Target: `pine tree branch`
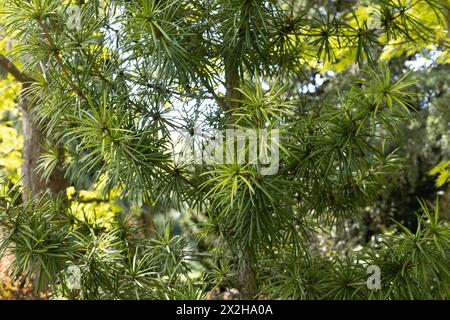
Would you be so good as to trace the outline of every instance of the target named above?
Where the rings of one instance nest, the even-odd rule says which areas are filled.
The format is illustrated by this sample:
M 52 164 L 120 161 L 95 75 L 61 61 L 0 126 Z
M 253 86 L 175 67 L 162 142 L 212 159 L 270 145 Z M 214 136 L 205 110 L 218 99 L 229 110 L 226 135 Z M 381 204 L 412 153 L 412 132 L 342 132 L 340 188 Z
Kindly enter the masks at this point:
M 34 82 L 35 80 L 24 73 L 18 69 L 16 65 L 14 65 L 12 61 L 4 55 L 0 54 L 0 65 L 3 69 L 9 73 L 18 81 L 23 83 L 30 82 Z
M 84 94 L 80 87 L 74 82 L 63 61 L 59 52 L 55 51 L 54 54 L 53 54 L 56 60 L 67 80 L 69 84 L 76 93 L 83 99 L 87 101 L 88 101 L 87 97 Z M 40 27 L 41 28 L 45 38 L 46 38 L 52 48 L 56 48 L 54 42 L 47 29 L 40 19 L 37 19 L 37 22 Z

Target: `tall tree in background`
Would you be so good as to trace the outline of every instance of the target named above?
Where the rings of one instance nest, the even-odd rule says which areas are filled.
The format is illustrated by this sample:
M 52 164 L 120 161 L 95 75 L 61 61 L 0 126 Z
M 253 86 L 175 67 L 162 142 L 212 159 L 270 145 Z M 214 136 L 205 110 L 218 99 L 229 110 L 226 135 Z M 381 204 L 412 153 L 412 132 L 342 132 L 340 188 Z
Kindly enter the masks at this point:
M 384 291 L 375 293 L 354 285 L 365 271 L 358 259 L 344 259 L 333 262 L 319 258 L 310 237 L 322 227 L 337 225 L 371 201 L 386 185 L 386 178 L 398 170 L 400 163 L 395 151 L 387 152 L 385 146 L 408 116 L 417 93 L 410 91 L 413 83 L 407 74 L 392 74 L 387 66 L 379 61 L 387 51 L 410 45 L 425 47 L 445 37 L 445 7 L 441 1 L 341 1 L 329 7 L 293 1 L 233 0 L 202 1 L 148 0 L 114 1 L 90 1 L 75 7 L 70 1 L 34 0 L 30 1 L 3 1 L 2 19 L 8 34 L 22 42 L 11 53 L 11 59 L 18 59 L 33 80 L 26 91 L 36 117 L 35 123 L 46 137 L 65 149 L 49 148 L 40 165 L 45 179 L 50 179 L 63 154 L 65 175 L 75 187 L 97 187 L 106 195 L 116 192 L 129 203 L 144 204 L 191 213 L 201 220 L 200 236 L 208 240 L 218 279 L 226 280 L 239 287 L 242 299 L 263 296 L 303 298 L 413 297 L 416 287 L 434 288 L 430 295 L 440 297 L 448 296 L 448 230 L 423 206 L 424 214 L 430 225 L 413 233 L 404 227 L 405 236 L 391 239 L 397 244 L 374 253 L 369 249 L 363 260 L 365 264 L 375 263 L 392 272 Z M 151 296 L 146 281 L 136 283 L 120 276 L 123 269 L 146 280 L 162 253 L 140 251 L 143 247 L 125 236 L 123 224 L 112 230 L 98 229 L 89 234 L 89 224 L 73 231 L 70 211 L 63 214 L 44 198 L 37 198 L 33 205 L 34 216 L 24 219 L 21 213 L 29 207 L 16 206 L 16 215 L 7 214 L 13 226 L 19 221 L 30 228 L 34 239 L 47 239 L 46 247 L 37 249 L 26 243 L 27 235 L 12 234 L 8 239 L 16 244 L 16 269 L 39 274 L 44 284 L 62 285 L 60 275 L 66 260 L 84 266 L 87 288 L 82 297 L 116 297 L 122 295 Z M 264 161 L 259 159 L 254 163 L 176 163 L 170 155 L 174 147 L 172 131 L 195 132 L 200 126 L 206 130 L 234 128 L 280 131 L 279 172 L 264 176 Z M 310 105 L 298 98 L 299 85 L 313 72 L 341 72 L 352 68 L 351 85 L 340 93 L 333 105 L 320 101 Z M 95 241 L 91 237 L 104 239 L 116 250 L 107 255 L 97 250 L 95 273 L 87 254 Z M 178 246 L 178 239 L 170 239 L 168 231 L 155 243 Z M 189 256 L 175 255 L 164 261 L 163 275 L 168 269 L 167 264 Z M 335 267 L 335 272 L 328 277 L 321 273 L 321 266 Z M 427 247 L 426 252 L 410 245 L 418 242 Z M 228 272 L 236 275 L 237 281 L 227 279 Z M 49 219 L 58 223 L 37 224 Z M 431 284 L 437 279 L 443 280 L 436 287 Z
M 31 102 L 25 93 L 34 80 L 21 71 L 4 55 L 0 55 L 0 64 L 5 71 L 13 76 L 16 81 L 20 82 L 22 86 L 21 91 L 18 97 L 20 110 L 22 114 L 22 126 L 24 138 L 23 157 L 23 163 L 22 170 L 24 191 L 23 192 L 23 200 L 27 202 L 29 195 L 36 195 L 49 190 L 55 196 L 64 191 L 67 185 L 64 177 L 64 173 L 60 164 L 56 165 L 53 169 L 48 180 L 44 179 L 41 172 L 38 170 L 39 158 L 47 151 L 44 147 L 45 140 L 35 118 L 34 114 L 31 110 Z

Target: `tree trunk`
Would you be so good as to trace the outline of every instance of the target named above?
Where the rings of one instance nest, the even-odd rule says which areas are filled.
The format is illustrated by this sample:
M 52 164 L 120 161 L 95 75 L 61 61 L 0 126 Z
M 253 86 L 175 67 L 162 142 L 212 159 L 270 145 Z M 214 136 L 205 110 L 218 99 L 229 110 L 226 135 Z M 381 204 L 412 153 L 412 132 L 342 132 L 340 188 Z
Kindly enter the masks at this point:
M 237 88 L 239 88 L 239 74 L 238 65 L 226 63 L 225 68 L 225 76 L 226 96 L 225 105 L 227 110 L 239 107 L 239 103 L 233 100 L 240 99 L 241 95 Z
M 239 264 L 239 278 L 241 287 L 240 290 L 240 298 L 247 300 L 255 299 L 257 292 L 257 283 L 255 267 L 255 261 L 253 253 L 250 248 L 245 248 L 241 250 L 241 254 Z
M 156 231 L 156 229 L 153 220 L 154 207 L 150 204 L 143 206 L 141 213 L 141 219 L 142 221 L 144 234 L 146 238 L 150 238 L 154 236 Z
M 247 300 L 255 298 L 257 293 L 257 285 L 254 256 L 253 252 L 251 248 L 244 247 L 240 249 L 239 266 L 240 291 L 241 299 L 245 299 Z M 226 95 L 225 106 L 227 110 L 234 109 L 239 107 L 239 102 L 235 101 L 241 98 L 241 93 L 236 89 L 240 86 L 239 68 L 237 63 L 229 60 L 225 56 L 225 79 Z M 228 123 L 232 123 L 232 119 L 229 119 Z
M 22 113 L 22 118 L 24 139 L 23 154 L 23 166 L 22 170 L 24 190 L 23 195 L 23 200 L 27 202 L 30 194 L 32 196 L 43 192 L 48 191 L 55 196 L 64 191 L 67 185 L 64 175 L 64 171 L 61 165 L 57 165 L 49 177 L 48 181 L 45 181 L 37 169 L 40 154 L 46 151 L 43 146 L 43 135 L 36 123 L 36 118 L 29 105 L 31 100 L 25 96 L 24 92 L 27 88 L 29 84 L 24 84 L 20 96 L 20 101 L 19 106 Z M 63 155 L 63 148 L 59 146 L 61 159 Z

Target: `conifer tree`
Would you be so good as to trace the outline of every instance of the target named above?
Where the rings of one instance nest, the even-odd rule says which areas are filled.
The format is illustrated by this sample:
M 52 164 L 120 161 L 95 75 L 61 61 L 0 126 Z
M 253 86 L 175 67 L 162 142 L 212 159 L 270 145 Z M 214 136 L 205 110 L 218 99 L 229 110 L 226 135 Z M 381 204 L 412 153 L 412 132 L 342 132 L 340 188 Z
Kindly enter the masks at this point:
M 348 299 L 368 298 L 381 299 L 448 298 L 450 290 L 449 258 L 450 230 L 425 203 L 417 217 L 419 227 L 412 231 L 399 224 L 399 233 L 385 238 L 380 247 L 366 247 L 358 255 L 326 257 L 315 249 L 316 234 L 341 226 L 343 222 L 376 197 L 404 162 L 385 146 L 404 119 L 411 116 L 413 102 L 421 92 L 413 92 L 409 74 L 393 74 L 381 58 L 386 47 L 431 45 L 444 33 L 447 7 L 438 0 L 417 0 L 339 1 L 339 5 L 312 5 L 307 2 L 268 0 L 97 0 L 82 2 L 57 0 L 3 1 L 1 18 L 6 34 L 21 41 L 8 55 L 29 78 L 26 92 L 38 124 L 50 145 L 64 148 L 49 147 L 41 157 L 40 170 L 48 180 L 62 159 L 66 177 L 75 188 L 100 189 L 104 198 L 116 194 L 124 206 L 121 212 L 102 226 L 74 214 L 74 208 L 62 194 L 56 199 L 43 192 L 24 202 L 19 201 L 20 187 L 11 189 L 1 202 L 0 216 L 7 233 L 1 243 L 4 251 L 12 247 L 16 256 L 14 271 L 39 279 L 37 288 L 70 298 L 93 299 L 115 298 L 126 299 L 205 298 L 207 290 L 225 284 L 239 289 L 241 298 Z M 238 147 L 227 161 L 175 161 L 176 138 L 183 134 L 201 146 L 205 141 L 195 133 L 202 130 L 226 133 L 228 129 L 253 130 L 258 133 L 267 131 L 280 137 L 270 155 L 277 157 L 277 171 L 266 174 L 266 160 L 261 154 L 252 162 L 239 161 Z M 132 207 L 147 205 L 164 210 L 175 209 L 198 220 L 187 229 L 196 237 L 172 236 L 169 223 L 161 234 L 148 239 L 141 237 L 131 216 Z M 305 104 L 298 93 L 310 74 L 336 67 L 353 70 L 349 88 L 340 93 L 336 103 Z M 366 286 L 367 266 L 379 266 L 383 278 L 380 290 L 372 290 Z M 81 269 L 81 287 L 73 291 L 65 276 L 68 265 Z M 208 268 L 201 279 L 192 276 L 192 260 L 202 260 Z M 206 248 L 206 256 L 198 252 L 201 242 Z

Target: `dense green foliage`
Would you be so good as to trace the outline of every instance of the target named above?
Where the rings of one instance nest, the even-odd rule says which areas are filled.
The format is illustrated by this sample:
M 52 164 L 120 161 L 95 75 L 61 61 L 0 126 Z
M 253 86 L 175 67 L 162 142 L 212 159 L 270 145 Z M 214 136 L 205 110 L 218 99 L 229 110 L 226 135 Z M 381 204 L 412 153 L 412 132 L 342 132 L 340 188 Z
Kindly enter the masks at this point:
M 374 216 L 387 205 L 381 197 L 393 192 L 388 186 L 412 165 L 408 161 L 409 146 L 401 138 L 410 138 L 408 123 L 420 122 L 429 84 L 420 81 L 422 75 L 393 66 L 395 59 L 405 62 L 405 56 L 432 47 L 441 52 L 445 64 L 447 3 L 431 0 L 338 1 L 348 5 L 311 4 L 307 1 L 222 0 L 212 1 L 141 0 L 80 2 L 79 24 L 73 22 L 74 1 L 51 0 L 3 1 L 1 20 L 7 36 L 21 41 L 7 54 L 21 65 L 32 81 L 26 92 L 46 139 L 46 154 L 41 155 L 39 168 L 46 179 L 61 164 L 72 188 L 56 197 L 46 193 L 33 195 L 26 201 L 21 200 L 22 187 L 5 187 L 0 203 L 0 221 L 6 232 L 1 244 L 4 253 L 11 249 L 15 255 L 14 272 L 36 279 L 37 290 L 51 290 L 54 296 L 81 299 L 202 299 L 215 287 L 239 288 L 242 298 L 344 299 L 447 299 L 450 295 L 450 227 L 439 219 L 439 198 L 434 206 L 421 202 L 420 209 L 405 213 L 418 221 L 408 228 L 400 223 L 387 224 L 386 230 L 377 230 L 377 239 L 363 243 L 362 249 L 329 250 L 320 240 L 346 230 L 348 222 L 361 216 L 368 207 Z M 275 175 L 263 175 L 264 162 L 241 164 L 175 162 L 171 154 L 175 147 L 174 132 L 192 132 L 198 129 L 224 131 L 228 128 L 273 129 L 280 130 L 279 169 Z M 146 207 L 168 213 L 175 210 L 182 214 L 183 234 L 173 235 L 174 229 L 168 221 L 160 229 L 160 235 L 145 236 L 136 215 Z M 439 155 L 420 172 L 427 172 L 449 155 L 449 143 L 427 134 L 430 141 L 422 152 L 433 149 L 432 142 L 441 143 Z M 309 96 L 304 89 L 318 73 L 331 75 L 321 92 Z M 67 266 L 81 268 L 81 290 L 71 290 L 66 283 Z M 378 266 L 381 271 L 381 289 L 369 289 L 366 284 L 368 266 Z M 106 206 L 87 207 L 82 191 Z M 448 106 L 437 102 L 427 113 L 437 109 L 448 118 Z M 441 134 L 448 137 L 448 122 L 438 120 Z

